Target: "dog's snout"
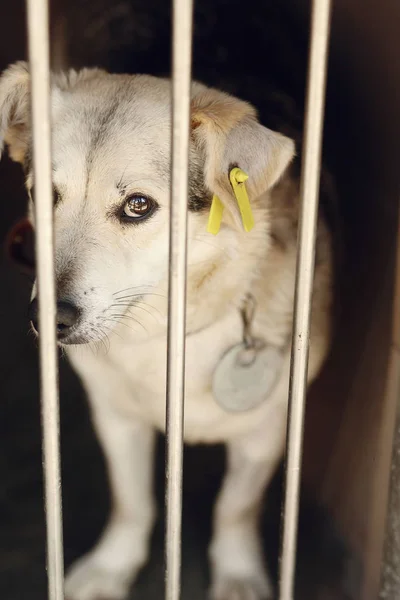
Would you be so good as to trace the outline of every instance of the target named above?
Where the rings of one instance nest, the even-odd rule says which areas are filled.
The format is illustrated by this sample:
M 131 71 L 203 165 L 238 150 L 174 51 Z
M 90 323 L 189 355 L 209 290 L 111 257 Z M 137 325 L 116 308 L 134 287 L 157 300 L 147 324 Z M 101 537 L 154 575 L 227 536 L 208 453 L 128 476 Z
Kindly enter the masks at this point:
M 70 329 L 75 325 L 79 317 L 79 311 L 77 307 L 71 303 L 66 301 L 58 301 L 57 304 L 57 312 L 56 316 L 57 326 L 57 334 L 60 339 L 68 334 Z
M 58 339 L 62 339 L 66 337 L 72 328 L 77 322 L 79 318 L 79 309 L 69 301 L 61 300 L 57 302 L 56 309 L 56 317 L 57 335 Z M 39 332 L 38 317 L 38 303 L 36 298 L 30 303 L 29 317 L 35 330 Z

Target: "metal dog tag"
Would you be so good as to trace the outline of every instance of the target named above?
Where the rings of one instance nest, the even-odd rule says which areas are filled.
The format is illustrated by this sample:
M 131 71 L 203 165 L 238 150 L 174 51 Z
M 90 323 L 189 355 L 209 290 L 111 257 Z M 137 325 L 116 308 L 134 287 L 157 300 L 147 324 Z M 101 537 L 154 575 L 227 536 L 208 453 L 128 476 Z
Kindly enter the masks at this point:
M 271 346 L 264 345 L 258 340 L 254 340 L 252 346 L 248 346 L 243 342 L 232 347 L 228 350 L 216 367 L 213 378 L 212 387 L 214 398 L 221 408 L 229 412 L 238 412 L 247 411 L 257 407 L 269 397 L 276 383 L 282 367 L 283 355 L 281 351 Z

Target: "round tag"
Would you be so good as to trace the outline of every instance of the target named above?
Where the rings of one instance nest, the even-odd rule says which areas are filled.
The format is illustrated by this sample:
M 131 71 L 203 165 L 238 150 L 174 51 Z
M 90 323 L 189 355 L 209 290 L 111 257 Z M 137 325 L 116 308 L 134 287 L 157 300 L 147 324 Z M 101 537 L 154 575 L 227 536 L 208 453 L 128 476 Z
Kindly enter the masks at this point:
M 260 350 L 255 347 L 246 347 L 242 342 L 230 348 L 222 358 L 214 371 L 212 389 L 215 400 L 221 408 L 229 412 L 242 412 L 250 410 L 258 406 L 267 399 L 276 383 L 282 366 L 283 356 L 279 350 L 271 346 L 263 345 Z

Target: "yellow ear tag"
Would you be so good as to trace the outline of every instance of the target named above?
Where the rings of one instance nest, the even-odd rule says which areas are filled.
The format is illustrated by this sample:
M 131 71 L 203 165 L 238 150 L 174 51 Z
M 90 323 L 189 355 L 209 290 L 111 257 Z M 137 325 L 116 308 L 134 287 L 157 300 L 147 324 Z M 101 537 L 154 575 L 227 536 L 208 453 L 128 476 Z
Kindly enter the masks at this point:
M 207 228 L 207 232 L 215 235 L 219 232 L 224 208 L 222 203 L 218 196 L 214 195 L 212 201 Z
M 246 173 L 236 166 L 229 172 L 229 177 L 234 193 L 236 199 L 238 203 L 242 219 L 243 226 L 246 232 L 248 232 L 252 230 L 254 226 L 254 220 L 245 184 L 245 182 L 249 177 Z M 207 228 L 208 232 L 215 235 L 219 233 L 224 207 L 217 195 L 214 195 L 212 201 Z
M 243 225 L 246 232 L 248 232 L 252 230 L 254 226 L 254 220 L 245 184 L 245 182 L 249 177 L 246 173 L 237 167 L 231 170 L 229 174 L 230 181 L 240 210 Z

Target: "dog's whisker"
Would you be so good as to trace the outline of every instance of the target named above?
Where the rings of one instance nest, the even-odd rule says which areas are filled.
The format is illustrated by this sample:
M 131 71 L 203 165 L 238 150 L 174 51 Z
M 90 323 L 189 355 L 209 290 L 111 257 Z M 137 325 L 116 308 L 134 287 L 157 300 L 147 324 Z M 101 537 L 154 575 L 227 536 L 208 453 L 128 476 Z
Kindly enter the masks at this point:
M 141 326 L 143 330 L 147 333 L 149 333 L 148 332 L 145 326 L 137 319 L 131 315 L 125 314 L 113 314 L 110 316 L 115 317 L 122 319 L 128 319 L 132 320 Z
M 107 347 L 103 338 L 99 338 L 101 339 L 97 340 L 96 344 L 98 347 L 98 353 L 100 353 L 100 349 L 104 349 L 104 353 L 106 354 Z
M 103 323 L 102 322 L 101 326 L 103 330 L 107 330 L 106 329 L 110 332 L 110 335 L 115 335 L 118 337 L 123 341 L 124 339 L 121 334 L 112 327 L 108 326 L 110 325 L 106 325 Z M 111 341 L 110 344 L 111 346 Z
M 137 333 L 138 333 L 138 330 L 132 327 L 129 323 L 125 323 L 120 320 L 121 319 L 113 318 L 107 318 L 109 319 L 104 319 L 107 321 L 115 323 L 115 324 L 124 326 Z
M 118 298 L 116 296 L 116 300 L 122 300 L 132 298 L 140 298 L 144 295 L 148 296 L 148 295 L 160 297 L 166 299 L 166 297 L 168 296 L 159 294 L 153 293 L 148 293 L 144 294 L 132 294 L 123 296 Z
M 136 304 L 143 304 L 148 307 L 151 308 L 160 315 L 161 318 L 164 318 L 165 316 L 158 308 L 149 303 L 142 300 L 139 300 L 134 303 Z
M 102 337 L 99 339 L 94 340 L 94 343 L 97 349 L 97 352 L 99 355 L 101 351 L 104 351 L 104 355 L 107 355 L 108 349 L 107 344 L 105 340 L 105 337 Z
M 159 323 L 159 321 L 153 313 L 149 310 L 143 306 L 139 305 L 142 304 L 138 302 L 134 302 L 132 303 L 117 303 L 111 306 L 110 308 L 114 307 L 118 307 L 120 306 L 129 308 L 134 309 L 136 308 L 141 310 L 145 312 L 151 316 L 155 321 L 157 323 Z M 160 316 L 162 316 L 161 312 L 157 311 Z
M 107 334 L 106 334 L 101 337 L 100 340 L 104 346 L 105 351 L 105 355 L 107 355 L 109 351 L 110 347 L 110 342 L 109 338 Z
M 142 306 L 141 306 L 138 304 L 135 303 L 131 305 L 132 310 L 133 309 L 136 308 L 140 309 L 145 312 L 149 315 L 154 319 L 156 323 L 159 323 L 158 319 L 155 316 L 155 315 L 148 310 Z
M 94 338 L 93 334 L 89 334 L 90 340 L 90 344 L 94 356 L 98 357 L 99 353 L 99 341 Z
M 118 291 L 113 294 L 115 296 L 122 293 L 132 290 L 141 290 L 141 292 L 137 294 L 140 295 L 146 294 L 144 295 L 146 295 L 150 292 L 146 292 L 146 290 L 152 290 L 157 289 L 160 291 L 165 291 L 163 290 L 157 286 L 152 285 L 150 284 L 151 285 L 137 286 L 133 286 L 122 289 Z
M 121 334 L 111 327 L 102 323 L 101 325 L 101 329 L 107 329 L 110 333 L 110 335 L 115 335 L 121 339 L 123 342 L 124 340 L 124 339 Z
M 157 312 L 160 317 L 164 316 L 162 312 L 156 307 L 146 302 L 138 300 L 134 300 L 134 301 L 130 303 L 128 302 L 118 302 L 111 305 L 110 308 L 121 306 L 124 307 L 135 307 L 135 306 L 139 307 L 139 304 L 144 304 L 145 306 L 150 308 Z
M 88 345 L 94 357 L 97 357 L 98 355 L 98 346 L 96 342 L 91 334 L 89 334 L 89 341 Z

